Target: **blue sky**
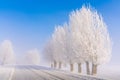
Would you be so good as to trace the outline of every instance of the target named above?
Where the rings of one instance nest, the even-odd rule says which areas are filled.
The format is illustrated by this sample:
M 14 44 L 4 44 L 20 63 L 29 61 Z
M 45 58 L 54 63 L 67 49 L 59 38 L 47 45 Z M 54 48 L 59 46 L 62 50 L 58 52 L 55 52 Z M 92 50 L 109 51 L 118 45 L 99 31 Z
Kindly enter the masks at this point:
M 0 0 L 0 43 L 4 40 L 9 39 L 7 40 L 11 40 L 14 46 L 14 48 L 15 52 L 18 57 L 23 54 L 28 50 L 35 48 L 37 48 L 40 50 L 42 49 L 45 43 L 52 33 L 54 29 L 55 25 L 58 25 L 68 21 L 69 13 L 74 10 L 77 9 L 81 8 L 83 4 L 90 4 L 93 8 L 97 9 L 98 12 L 101 13 L 104 19 L 104 20 L 108 26 L 108 29 L 112 38 L 113 44 L 114 42 L 113 49 L 113 53 L 112 51 L 113 56 L 110 64 L 119 65 L 120 65 L 119 60 L 120 62 L 120 21 L 120 1 L 118 0 Z

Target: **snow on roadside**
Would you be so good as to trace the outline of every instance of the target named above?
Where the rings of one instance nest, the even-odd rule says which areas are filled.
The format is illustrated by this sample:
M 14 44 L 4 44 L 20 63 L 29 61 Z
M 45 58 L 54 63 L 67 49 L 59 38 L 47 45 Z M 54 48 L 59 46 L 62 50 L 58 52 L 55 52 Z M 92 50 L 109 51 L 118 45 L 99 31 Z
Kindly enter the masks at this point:
M 10 75 L 12 78 L 11 72 L 13 72 L 14 68 L 12 66 L 12 68 L 4 66 L 0 66 L 0 80 L 10 80 Z
M 112 80 L 120 80 L 120 66 L 108 66 L 110 67 L 106 66 L 103 67 L 101 66 L 98 72 L 98 75 L 97 76 L 105 79 Z

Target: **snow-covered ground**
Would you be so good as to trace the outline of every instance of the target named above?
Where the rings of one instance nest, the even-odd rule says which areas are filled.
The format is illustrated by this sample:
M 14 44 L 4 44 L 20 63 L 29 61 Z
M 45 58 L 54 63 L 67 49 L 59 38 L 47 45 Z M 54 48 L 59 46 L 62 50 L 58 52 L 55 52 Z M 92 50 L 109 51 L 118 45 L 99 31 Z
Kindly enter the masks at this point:
M 120 80 L 120 65 L 114 65 L 106 64 L 108 65 L 105 64 L 103 65 L 98 66 L 98 70 L 97 77 L 109 80 Z M 86 75 L 86 66 L 84 63 L 82 66 L 82 75 Z M 67 66 L 64 66 L 63 65 L 62 70 L 64 70 L 67 71 L 65 70 L 69 71 L 69 67 L 70 69 L 69 65 L 65 65 Z M 74 72 L 73 73 L 77 74 L 77 70 L 78 68 L 76 63 L 74 66 Z M 40 64 L 44 66 L 48 66 L 50 65 L 44 64 Z M 91 70 L 91 65 L 90 68 Z
M 120 66 L 105 66 L 103 67 L 101 66 L 98 71 L 98 75 L 97 76 L 105 79 L 112 80 L 120 80 Z
M 7 67 L 0 67 L 0 80 L 104 80 L 102 79 L 101 79 L 94 77 L 82 75 L 77 74 L 66 71 L 58 70 L 56 70 L 44 67 L 38 66 L 19 66 L 11 67 L 5 66 Z

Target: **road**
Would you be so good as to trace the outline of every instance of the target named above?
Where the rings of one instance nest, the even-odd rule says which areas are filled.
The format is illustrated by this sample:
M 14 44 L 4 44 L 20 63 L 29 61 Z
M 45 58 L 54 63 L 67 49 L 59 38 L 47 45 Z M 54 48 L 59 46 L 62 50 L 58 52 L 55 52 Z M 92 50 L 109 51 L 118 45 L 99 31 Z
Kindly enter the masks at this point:
M 13 67 L 4 67 L 3 69 L 3 66 L 0 70 L 0 80 L 104 80 L 102 79 L 101 79 L 94 77 L 80 75 L 72 73 L 65 71 L 56 70 L 52 69 L 39 66 L 17 66 Z

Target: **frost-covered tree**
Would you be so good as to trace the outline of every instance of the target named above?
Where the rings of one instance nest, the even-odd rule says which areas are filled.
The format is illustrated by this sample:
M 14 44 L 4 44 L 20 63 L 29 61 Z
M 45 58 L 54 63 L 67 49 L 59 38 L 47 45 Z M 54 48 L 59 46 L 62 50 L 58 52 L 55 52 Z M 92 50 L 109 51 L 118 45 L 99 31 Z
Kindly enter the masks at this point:
M 87 74 L 90 74 L 89 63 L 92 62 L 93 66 L 92 74 L 96 74 L 97 70 L 97 65 L 100 64 L 101 64 L 108 61 L 109 60 L 111 56 L 110 57 L 111 51 L 111 43 L 108 32 L 107 31 L 106 24 L 105 26 L 104 20 L 103 22 L 101 15 L 100 17 L 98 13 L 96 12 L 98 11 L 94 11 L 89 8 L 83 7 L 79 10 L 77 10 L 73 12 L 72 13 L 70 16 L 70 22 L 69 22 L 72 32 L 74 38 L 72 39 L 75 39 L 77 43 L 76 42 L 74 47 L 77 46 L 79 46 L 75 48 L 76 53 L 79 49 L 80 52 L 78 53 L 82 56 L 79 58 L 83 58 L 86 63 L 87 70 Z
M 56 32 L 55 32 L 53 37 L 53 41 L 55 45 L 54 45 L 56 52 L 55 50 L 55 54 L 57 57 L 56 58 L 60 60 L 56 60 L 59 62 L 59 68 L 61 68 L 61 64 L 63 63 L 66 64 L 70 64 L 70 70 L 73 71 L 74 67 L 73 69 L 74 65 L 73 65 L 75 62 L 76 56 L 73 51 L 73 48 L 72 43 L 75 43 L 73 42 L 72 41 L 71 36 L 71 32 L 67 24 L 62 25 L 64 26 L 59 26 L 56 28 Z
M 47 55 L 45 56 L 49 56 L 52 61 L 53 59 L 55 69 L 57 65 L 58 63 L 58 67 L 61 68 L 62 63 L 65 64 L 69 63 L 71 67 L 71 69 L 69 70 L 73 71 L 73 65 L 75 57 L 73 52 L 72 51 L 71 36 L 70 31 L 67 24 L 62 25 L 64 26 L 57 26 L 55 29 L 54 33 L 52 34 L 52 38 L 51 39 L 44 49 L 44 51 Z
M 56 58 L 58 58 L 57 54 L 58 54 L 57 50 L 58 51 L 57 47 L 58 48 L 57 44 L 55 30 L 54 33 L 53 32 L 52 36 L 49 41 L 45 44 L 43 52 L 44 54 L 44 58 L 48 61 L 46 62 L 50 62 L 51 63 L 51 67 L 56 68 L 57 67 L 58 59 Z
M 1 45 L 0 48 L 0 64 L 3 65 L 14 65 L 15 63 L 15 57 L 13 48 L 12 44 L 10 40 L 4 40 Z
M 34 50 L 29 50 L 25 55 L 25 61 L 27 65 L 39 65 L 40 63 L 40 55 L 38 49 L 32 49 Z
M 76 61 L 77 56 L 76 55 L 74 51 L 74 46 L 73 48 L 74 40 L 73 42 L 71 31 L 69 25 L 68 26 L 67 24 L 63 26 L 64 34 L 65 32 L 64 41 L 64 47 L 65 51 L 64 49 L 65 58 L 64 59 L 66 62 L 67 63 L 70 65 L 70 71 L 73 71 L 74 69 L 74 64 Z
M 93 11 L 93 18 L 94 16 L 93 23 L 94 27 L 93 30 L 93 34 L 95 34 L 91 37 L 93 42 L 92 48 L 92 52 L 90 56 L 92 60 L 92 75 L 96 75 L 97 73 L 97 66 L 107 62 L 109 61 L 111 57 L 111 53 L 112 47 L 111 40 L 109 34 L 107 30 L 107 26 L 104 21 L 103 22 L 102 16 L 100 16 L 97 12 L 96 10 L 94 13 Z
M 56 27 L 54 32 L 52 36 L 53 45 L 54 49 L 53 55 L 56 62 L 58 62 L 59 66 L 60 69 L 62 64 L 63 63 L 67 62 L 65 60 L 66 56 L 65 51 L 65 43 L 66 35 L 64 29 L 65 28 L 61 26 L 57 26 L 59 27 Z
M 57 26 L 55 29 L 54 33 L 52 35 L 52 40 L 51 38 L 52 44 L 51 44 L 48 49 L 53 51 L 48 53 L 52 54 L 53 61 L 55 66 L 58 62 L 60 68 L 61 63 L 66 63 L 70 64 L 70 70 L 73 71 L 74 63 L 78 63 L 78 72 L 81 73 L 81 64 L 85 62 L 86 64 L 87 75 L 88 74 L 90 74 L 90 63 L 92 63 L 92 73 L 93 75 L 97 73 L 97 66 L 101 64 L 105 63 L 109 61 L 111 56 L 111 42 L 108 31 L 107 32 L 107 27 L 102 18 L 97 12 L 97 11 L 91 9 L 91 8 L 83 6 L 80 10 L 73 11 L 70 15 L 69 22 L 70 23 L 61 26 Z M 51 45 L 52 47 L 52 49 L 50 49 L 50 47 Z
M 90 22 L 91 16 L 90 12 L 88 12 L 86 8 L 83 7 L 82 9 L 74 11 L 71 13 L 70 18 L 69 24 L 71 29 L 72 37 L 72 38 L 74 42 L 73 47 L 74 47 L 74 51 L 76 55 L 78 58 L 76 58 L 78 63 L 78 70 L 79 70 L 78 72 L 82 71 L 80 70 L 81 64 L 81 63 L 86 62 L 87 68 L 87 74 L 90 74 L 89 65 L 90 57 L 89 59 L 89 54 L 90 52 L 88 44 L 89 42 L 89 37 L 91 36 L 87 35 L 91 32 L 88 31 L 90 27 Z M 89 13 L 86 13 L 87 12 Z
M 53 53 L 54 64 L 54 68 L 56 68 L 58 63 L 60 62 L 61 54 L 60 56 L 60 52 L 59 48 L 60 50 L 59 42 L 59 38 L 58 40 L 59 35 L 58 28 L 55 28 L 54 33 L 52 35 L 52 40 L 51 38 L 52 43 L 51 47 L 53 47 L 53 51 L 52 55 Z
M 43 51 L 44 56 L 45 60 L 51 64 L 51 68 L 55 67 L 57 66 L 52 64 L 54 64 L 54 59 L 53 55 L 54 49 L 52 40 L 49 40 L 45 45 Z

